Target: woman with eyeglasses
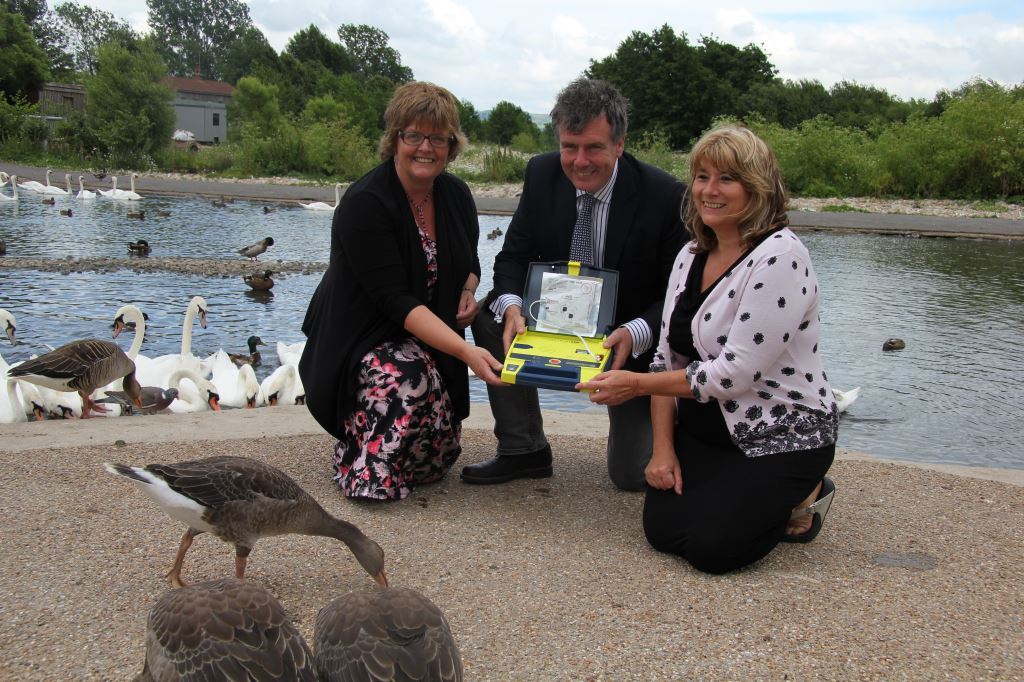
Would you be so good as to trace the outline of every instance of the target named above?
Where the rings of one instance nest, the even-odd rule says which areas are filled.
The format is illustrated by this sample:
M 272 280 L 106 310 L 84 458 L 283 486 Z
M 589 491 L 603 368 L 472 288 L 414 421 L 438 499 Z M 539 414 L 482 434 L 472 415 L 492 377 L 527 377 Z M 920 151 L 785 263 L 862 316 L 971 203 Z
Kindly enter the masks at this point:
M 468 369 L 488 383 L 499 385 L 500 364 L 488 351 L 465 342 L 463 330 L 476 314 L 480 268 L 477 252 L 479 229 L 476 209 L 467 185 L 444 170 L 468 142 L 460 128 L 457 102 L 448 90 L 430 83 L 412 82 L 397 88 L 385 112 L 385 131 L 380 144 L 382 163 L 350 186 L 334 213 L 329 266 L 311 300 L 302 328 L 308 340 L 298 366 L 310 412 L 338 441 L 334 449 L 334 478 L 345 496 L 377 500 L 403 500 L 415 486 L 443 479 L 460 454 L 461 421 L 469 414 Z

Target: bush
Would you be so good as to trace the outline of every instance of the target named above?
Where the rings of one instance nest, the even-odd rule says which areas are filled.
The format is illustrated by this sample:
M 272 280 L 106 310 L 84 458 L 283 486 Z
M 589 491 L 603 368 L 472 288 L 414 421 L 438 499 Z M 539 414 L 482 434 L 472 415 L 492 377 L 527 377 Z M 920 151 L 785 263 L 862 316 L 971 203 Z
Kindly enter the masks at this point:
M 483 180 L 491 182 L 520 182 L 524 180 L 528 158 L 516 152 L 499 148 L 485 153 L 483 160 Z
M 309 172 L 349 180 L 356 179 L 371 169 L 377 162 L 373 147 L 362 135 L 360 131 L 347 125 L 343 118 L 327 122 L 318 122 L 306 127 L 303 134 Z
M 685 180 L 689 177 L 686 154 L 672 151 L 669 145 L 667 133 L 662 131 L 654 132 L 645 131 L 639 135 L 638 139 L 632 142 L 630 150 L 635 157 L 644 162 L 659 168 L 678 178 Z
M 39 105 L 29 104 L 24 98 L 16 98 L 13 103 L 7 102 L 0 92 L 0 151 L 7 157 L 18 159 L 39 154 L 42 150 L 42 143 L 46 139 L 48 131 L 46 124 L 38 115 Z
M 179 148 L 171 143 L 156 153 L 154 160 L 157 166 L 162 170 L 174 172 L 206 174 L 211 173 L 222 173 L 232 167 L 235 156 L 234 151 L 230 145 L 219 145 L 210 147 L 200 146 L 197 152 Z

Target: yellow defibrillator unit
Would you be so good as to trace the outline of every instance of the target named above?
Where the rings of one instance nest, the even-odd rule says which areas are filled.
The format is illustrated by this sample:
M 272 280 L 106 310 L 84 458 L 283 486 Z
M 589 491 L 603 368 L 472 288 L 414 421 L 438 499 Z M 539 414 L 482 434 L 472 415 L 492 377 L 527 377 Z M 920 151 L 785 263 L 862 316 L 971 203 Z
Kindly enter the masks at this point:
M 617 271 L 582 265 L 578 262 L 530 263 L 523 298 L 523 313 L 527 320 L 527 330 L 514 338 L 503 364 L 501 379 L 506 383 L 559 390 L 574 390 L 577 383 L 589 380 L 607 369 L 612 351 L 603 347 L 603 342 L 611 332 L 614 320 L 618 278 Z

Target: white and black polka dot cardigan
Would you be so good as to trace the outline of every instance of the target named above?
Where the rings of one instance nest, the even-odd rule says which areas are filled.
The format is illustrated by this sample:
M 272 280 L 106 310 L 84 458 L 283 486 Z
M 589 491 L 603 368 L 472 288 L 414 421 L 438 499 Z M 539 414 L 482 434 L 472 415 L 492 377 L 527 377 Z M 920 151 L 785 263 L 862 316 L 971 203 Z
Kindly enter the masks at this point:
M 679 253 L 671 274 L 663 314 L 659 344 L 650 371 L 685 370 L 694 398 L 702 402 L 718 401 L 734 442 L 748 457 L 811 449 L 836 442 L 839 413 L 818 350 L 820 332 L 818 284 L 807 249 L 792 231 L 785 228 L 766 239 L 724 276 L 695 315 L 692 327 L 695 345 L 701 359 L 690 359 L 672 352 L 668 343 L 668 321 L 683 289 L 694 258 L 688 243 Z

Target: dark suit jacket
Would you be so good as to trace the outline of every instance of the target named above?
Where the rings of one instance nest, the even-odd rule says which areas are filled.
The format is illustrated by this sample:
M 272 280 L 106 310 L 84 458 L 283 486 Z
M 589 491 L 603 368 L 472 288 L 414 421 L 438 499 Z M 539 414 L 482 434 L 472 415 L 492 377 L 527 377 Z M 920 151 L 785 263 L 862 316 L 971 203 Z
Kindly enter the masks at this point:
M 330 263 L 309 304 L 302 328 L 308 340 L 299 363 L 309 411 L 327 431 L 338 438 L 343 432 L 343 421 L 352 412 L 362 357 L 382 341 L 397 341 L 411 336 L 404 328 L 405 317 L 418 305 L 427 305 L 439 318 L 461 335 L 455 319 L 463 285 L 470 272 L 480 275 L 477 248 L 479 229 L 475 204 L 466 183 L 445 172 L 435 180 L 432 195 L 436 213 L 438 278 L 432 301 L 428 298 L 426 261 L 416 224 L 391 158 L 355 182 L 344 195 L 333 217 Z M 444 381 L 459 421 L 469 413 L 468 374 L 464 362 L 430 348 Z
M 672 265 L 686 238 L 679 213 L 685 186 L 668 174 L 625 153 L 619 159 L 618 173 L 610 204 L 603 267 L 618 271 L 619 277 L 615 325 L 641 317 L 646 320 L 656 342 L 661 326 L 663 302 Z M 521 199 L 494 264 L 494 287 L 486 302 L 497 296 L 511 293 L 523 296 L 528 264 L 532 262 L 565 261 L 569 258 L 571 239 L 576 217 L 576 190 L 561 168 L 559 152 L 552 152 L 532 158 L 528 165 Z M 627 360 L 626 369 L 646 372 L 654 346 L 638 358 Z

